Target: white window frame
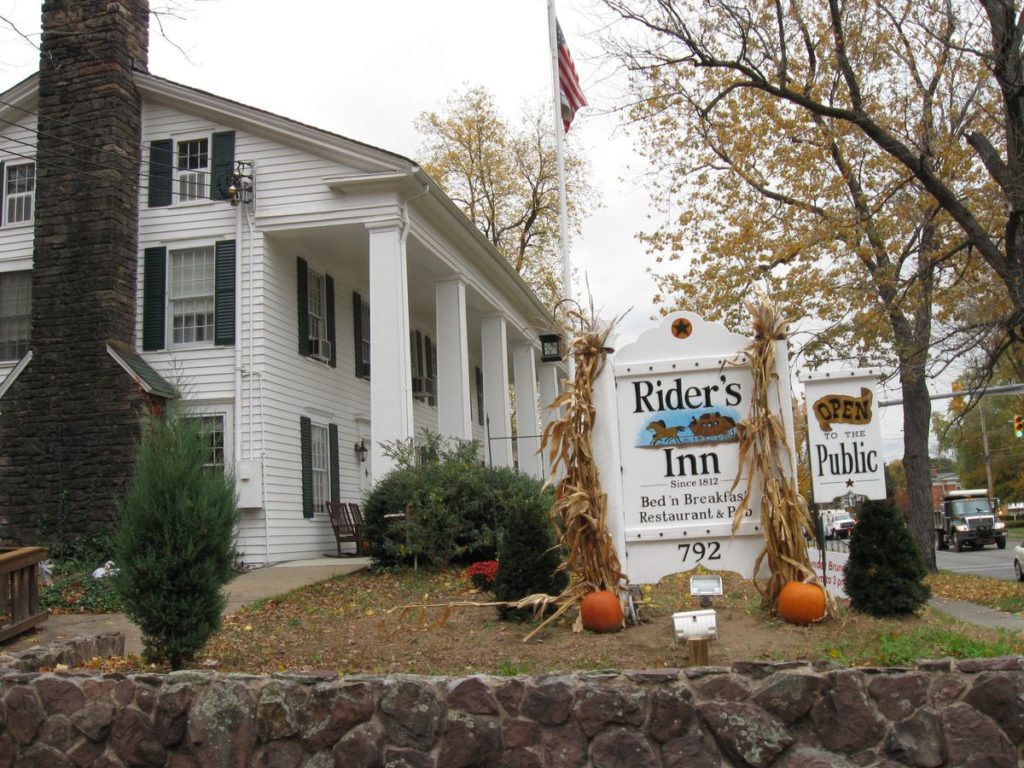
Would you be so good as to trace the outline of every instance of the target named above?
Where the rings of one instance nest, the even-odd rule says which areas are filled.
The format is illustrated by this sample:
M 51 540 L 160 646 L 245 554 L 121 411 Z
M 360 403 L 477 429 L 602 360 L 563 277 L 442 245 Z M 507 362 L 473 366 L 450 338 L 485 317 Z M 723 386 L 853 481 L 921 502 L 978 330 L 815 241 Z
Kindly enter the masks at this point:
M 179 347 L 200 347 L 213 345 L 215 333 L 216 283 L 216 258 L 215 245 L 206 244 L 182 245 L 167 249 L 166 308 L 168 346 Z M 175 273 L 176 259 L 181 258 L 188 254 L 194 257 L 201 253 L 208 259 L 209 272 L 207 276 L 204 271 L 203 289 L 201 292 L 195 289 L 195 278 L 191 282 L 193 286 L 192 290 L 185 291 L 183 286 L 175 282 Z M 192 303 L 193 307 L 192 311 L 182 311 L 179 316 L 186 318 L 190 315 L 195 319 L 200 302 L 208 305 L 209 324 L 198 325 L 194 323 L 191 327 L 193 339 L 178 341 L 175 336 L 175 320 L 178 315 L 177 306 Z M 197 332 L 200 327 L 204 328 L 204 338 L 197 339 Z M 183 332 L 189 329 L 182 327 Z
M 172 160 L 173 176 L 172 199 L 175 204 L 191 204 L 209 202 L 211 198 L 210 191 L 210 182 L 212 174 L 212 138 L 210 134 L 200 135 L 191 134 L 186 136 L 173 137 L 173 156 Z M 205 141 L 205 164 L 184 169 L 180 167 L 183 145 L 196 144 Z M 195 152 L 197 158 L 202 158 L 202 152 Z
M 327 306 L 326 275 L 307 266 L 307 312 L 308 320 L 310 357 L 328 363 L 331 357 L 329 341 L 327 337 Z
M 4 199 L 3 220 L 4 226 L 14 226 L 29 225 L 34 222 L 34 206 L 36 171 L 36 164 L 31 162 L 5 164 L 3 182 Z M 27 169 L 31 169 L 31 175 L 19 180 L 26 189 L 11 192 L 12 172 L 21 172 Z M 20 210 L 20 217 L 11 216 L 14 206 Z
M 28 288 L 28 304 L 26 312 L 16 312 L 6 303 L 0 303 L 0 331 L 11 332 L 9 327 L 5 330 L 4 326 L 8 323 L 27 320 L 26 324 L 26 333 L 24 337 L 20 335 L 12 341 L 16 345 L 16 353 L 12 356 L 5 356 L 0 346 L 0 362 L 12 362 L 21 359 L 28 350 L 31 342 L 31 270 L 17 270 L 0 273 L 0 281 L 19 279 L 12 276 L 27 276 Z M 12 342 L 6 342 L 0 336 L 0 343 L 5 344 Z M 5 295 L 1 292 L 0 299 Z M 24 350 L 17 349 L 24 346 Z
M 325 509 L 325 502 L 331 500 L 330 473 L 330 431 L 328 425 L 311 422 L 310 443 L 312 460 L 311 464 L 312 474 L 313 507 L 314 511 Z
M 233 424 L 233 416 L 232 409 L 229 404 L 216 403 L 218 404 L 186 404 L 185 413 L 186 418 L 200 418 L 205 419 L 217 417 L 222 419 L 223 439 L 222 451 L 223 455 L 223 465 L 227 470 L 234 467 Z M 214 466 L 211 462 L 207 466 Z

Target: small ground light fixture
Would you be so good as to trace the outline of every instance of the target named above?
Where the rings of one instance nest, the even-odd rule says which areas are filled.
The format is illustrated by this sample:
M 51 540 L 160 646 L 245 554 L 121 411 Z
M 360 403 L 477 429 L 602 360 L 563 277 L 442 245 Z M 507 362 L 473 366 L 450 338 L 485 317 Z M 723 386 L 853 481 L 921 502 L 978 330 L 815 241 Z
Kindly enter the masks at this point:
M 714 575 L 697 575 L 690 578 L 690 594 L 699 597 L 699 603 L 702 608 L 711 608 L 713 605 L 713 597 L 723 595 L 722 577 Z

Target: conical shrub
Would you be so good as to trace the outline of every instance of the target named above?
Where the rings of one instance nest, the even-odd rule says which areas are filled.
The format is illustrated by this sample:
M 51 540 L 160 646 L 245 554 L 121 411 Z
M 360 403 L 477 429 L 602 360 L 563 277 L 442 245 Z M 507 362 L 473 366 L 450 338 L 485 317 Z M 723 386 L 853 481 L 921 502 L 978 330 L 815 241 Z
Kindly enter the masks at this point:
M 501 483 L 496 491 L 496 505 L 505 511 L 498 542 L 498 571 L 492 588 L 497 600 L 508 602 L 515 601 L 532 594 L 546 593 L 553 595 L 560 593 L 567 583 L 566 573 L 557 570 L 563 560 L 550 517 L 553 497 L 550 491 L 541 491 L 540 482 L 527 476 L 508 470 L 499 470 L 508 474 L 509 482 Z M 517 609 L 501 606 L 498 610 L 500 618 L 508 620 L 528 620 L 533 614 L 532 609 Z
M 845 570 L 845 583 L 851 606 L 855 610 L 875 616 L 889 616 L 913 613 L 930 598 L 930 588 L 922 581 L 928 573 L 919 552 L 896 506 L 889 500 L 864 502 L 857 516 L 857 523 L 849 541 L 849 557 Z
M 176 670 L 195 656 L 219 627 L 225 602 L 221 589 L 234 575 L 236 509 L 233 478 L 219 467 L 209 466 L 210 450 L 200 434 L 198 421 L 171 410 L 165 417 L 150 417 L 144 426 L 133 478 L 120 508 L 120 520 L 112 542 L 115 562 L 119 572 L 114 581 L 128 617 L 141 628 L 145 659 L 154 662 L 167 662 Z

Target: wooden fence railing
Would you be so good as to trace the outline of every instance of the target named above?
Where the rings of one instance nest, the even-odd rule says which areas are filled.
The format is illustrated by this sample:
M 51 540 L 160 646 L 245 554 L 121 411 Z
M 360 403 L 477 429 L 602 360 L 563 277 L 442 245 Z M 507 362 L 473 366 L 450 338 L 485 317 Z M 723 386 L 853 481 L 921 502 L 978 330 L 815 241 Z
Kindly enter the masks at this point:
M 38 580 L 39 563 L 47 558 L 49 552 L 44 547 L 21 547 L 19 548 L 0 548 L 0 622 L 0 642 L 4 641 L 36 626 L 48 618 L 48 611 L 39 609 Z

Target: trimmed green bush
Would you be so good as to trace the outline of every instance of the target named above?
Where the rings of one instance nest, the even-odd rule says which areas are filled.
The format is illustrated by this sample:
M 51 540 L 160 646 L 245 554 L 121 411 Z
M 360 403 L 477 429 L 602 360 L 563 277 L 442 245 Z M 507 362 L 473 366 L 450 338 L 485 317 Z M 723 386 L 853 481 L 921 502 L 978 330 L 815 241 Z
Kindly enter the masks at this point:
M 235 512 L 234 479 L 218 468 L 205 466 L 211 453 L 202 439 L 197 421 L 171 409 L 165 417 L 148 419 L 143 429 L 134 475 L 120 508 L 120 521 L 113 540 L 114 561 L 120 572 L 113 580 L 127 614 L 142 630 L 145 658 L 152 662 L 167 662 L 176 670 L 195 656 L 220 625 L 225 599 L 220 589 L 233 577 Z
M 513 470 L 488 468 L 479 464 L 476 444 L 468 441 L 448 441 L 426 433 L 418 450 L 405 443 L 387 447 L 398 466 L 378 483 L 363 503 L 362 509 L 371 546 L 371 554 L 378 566 L 417 562 L 441 566 L 496 559 L 497 532 L 513 509 L 523 504 L 542 503 L 541 483 Z M 544 503 L 550 508 L 550 496 L 543 493 Z
M 517 600 L 531 594 L 544 593 L 555 595 L 563 590 L 568 581 L 566 573 L 557 570 L 562 561 L 562 555 L 550 517 L 554 495 L 549 491 L 541 491 L 540 483 L 524 475 L 519 475 L 501 490 L 502 506 L 505 510 L 498 548 L 498 572 L 492 588 L 497 600 L 508 602 Z M 529 609 L 515 609 L 504 606 L 498 606 L 499 617 L 505 620 L 527 620 L 535 613 Z
M 857 522 L 850 539 L 848 560 L 845 570 L 846 591 L 855 610 L 875 616 L 889 616 L 913 613 L 930 598 L 930 588 L 922 582 L 928 572 L 900 513 L 891 500 L 865 502 L 858 513 Z
M 397 467 L 378 482 L 363 504 L 363 514 L 371 544 L 371 554 L 377 565 L 412 563 L 414 555 L 419 562 L 442 566 L 452 563 L 494 559 L 496 548 L 496 511 L 492 501 L 490 471 L 478 464 L 476 443 L 468 441 L 445 441 L 435 435 L 424 433 L 425 445 L 418 448 L 406 443 L 386 446 L 388 454 L 396 460 Z

